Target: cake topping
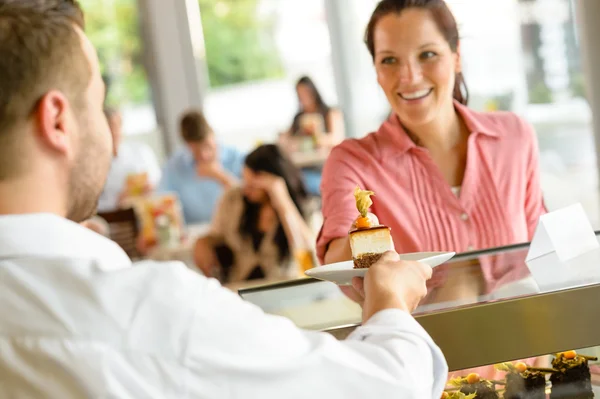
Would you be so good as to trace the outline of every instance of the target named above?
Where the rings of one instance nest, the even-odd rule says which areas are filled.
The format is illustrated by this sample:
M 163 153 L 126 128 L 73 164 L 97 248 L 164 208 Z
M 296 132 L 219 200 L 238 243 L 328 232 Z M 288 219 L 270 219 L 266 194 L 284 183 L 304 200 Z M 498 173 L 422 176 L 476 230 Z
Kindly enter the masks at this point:
M 373 191 L 363 190 L 358 186 L 354 189 L 354 195 L 357 209 L 360 215 L 356 220 L 356 228 L 360 229 L 364 229 L 372 227 L 372 222 L 368 216 L 368 211 L 370 207 L 373 203 L 370 197 L 375 195 Z
M 480 381 L 480 377 L 479 374 L 475 373 L 471 373 L 467 375 L 466 380 L 468 384 L 474 384 Z
M 529 367 L 526 363 L 522 362 L 518 362 L 514 364 L 510 362 L 503 363 L 497 364 L 493 367 L 497 370 L 502 371 L 522 374 L 541 373 L 551 373 L 557 371 L 550 368 L 545 368 Z
M 518 362 L 515 364 L 515 368 L 518 372 L 522 373 L 526 371 L 528 367 L 524 362 Z
M 568 368 L 575 367 L 585 364 L 590 360 L 596 361 L 597 357 L 588 356 L 582 355 L 577 354 L 577 352 L 573 350 L 572 350 L 556 354 L 552 362 L 552 366 L 556 369 Z
M 448 393 L 450 392 L 443 392 L 441 398 L 442 399 L 474 399 L 477 397 L 475 393 L 467 395 L 459 391 Z
M 483 380 L 482 380 L 479 374 L 475 373 L 471 373 L 464 377 L 457 377 L 449 381 L 449 385 L 456 387 L 460 387 L 466 384 L 476 384 L 482 382 L 488 383 L 487 382 L 489 381 Z

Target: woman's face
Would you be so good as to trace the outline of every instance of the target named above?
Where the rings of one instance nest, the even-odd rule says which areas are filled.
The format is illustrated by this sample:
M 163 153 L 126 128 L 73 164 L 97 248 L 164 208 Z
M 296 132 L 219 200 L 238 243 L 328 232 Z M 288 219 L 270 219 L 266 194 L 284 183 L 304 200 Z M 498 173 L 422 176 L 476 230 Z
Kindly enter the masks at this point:
M 249 168 L 248 167 L 244 167 L 242 176 L 243 180 L 242 184 L 242 188 L 244 196 L 251 202 L 256 203 L 265 203 L 268 199 L 268 195 L 266 191 L 262 188 L 261 183 L 260 175 Z
M 316 109 L 316 102 L 312 91 L 309 87 L 304 84 L 299 84 L 296 89 L 299 102 L 302 110 L 309 112 L 314 112 Z
M 459 53 L 452 51 L 448 43 L 442 35 L 429 11 L 411 7 L 399 14 L 390 14 L 382 17 L 376 25 L 374 32 L 375 67 L 379 84 L 383 90 L 392 108 L 403 123 L 410 129 L 414 129 L 433 121 L 449 107 L 451 107 L 456 73 L 461 69 Z

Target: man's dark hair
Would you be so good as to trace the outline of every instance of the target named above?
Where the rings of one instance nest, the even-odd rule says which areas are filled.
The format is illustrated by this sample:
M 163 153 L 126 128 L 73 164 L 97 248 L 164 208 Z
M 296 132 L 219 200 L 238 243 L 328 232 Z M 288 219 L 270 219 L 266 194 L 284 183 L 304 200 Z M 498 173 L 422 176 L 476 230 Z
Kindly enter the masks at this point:
M 59 90 L 65 95 L 76 110 L 85 102 L 81 100 L 91 80 L 91 67 L 83 50 L 77 27 L 83 30 L 84 20 L 82 11 L 77 1 L 73 0 L 0 0 L 0 180 L 8 179 L 20 174 L 27 160 L 22 155 L 23 137 L 18 136 L 19 127 L 26 123 L 42 97 L 51 90 Z
M 180 120 L 180 128 L 183 140 L 186 142 L 203 142 L 213 131 L 202 112 L 197 110 L 192 110 L 185 113 Z

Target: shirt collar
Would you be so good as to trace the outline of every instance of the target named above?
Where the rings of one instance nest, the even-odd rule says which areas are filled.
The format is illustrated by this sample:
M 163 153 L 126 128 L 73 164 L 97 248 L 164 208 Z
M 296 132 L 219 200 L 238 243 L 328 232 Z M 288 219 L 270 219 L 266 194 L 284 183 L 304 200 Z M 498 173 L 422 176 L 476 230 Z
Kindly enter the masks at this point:
M 131 261 L 122 249 L 114 242 L 78 224 L 53 214 L 40 213 L 36 214 L 8 215 L 0 215 L 0 260 L 11 258 L 62 258 L 94 260 L 102 270 L 113 270 L 131 266 Z
M 406 133 L 402 126 L 398 117 L 395 113 L 392 113 L 375 134 L 380 142 L 380 151 L 383 156 L 393 154 L 404 153 L 413 148 L 418 148 Z M 455 100 L 454 105 L 455 109 L 460 115 L 465 123 L 471 134 L 481 134 L 496 138 L 500 136 L 497 131 L 491 128 L 483 122 L 480 114 Z

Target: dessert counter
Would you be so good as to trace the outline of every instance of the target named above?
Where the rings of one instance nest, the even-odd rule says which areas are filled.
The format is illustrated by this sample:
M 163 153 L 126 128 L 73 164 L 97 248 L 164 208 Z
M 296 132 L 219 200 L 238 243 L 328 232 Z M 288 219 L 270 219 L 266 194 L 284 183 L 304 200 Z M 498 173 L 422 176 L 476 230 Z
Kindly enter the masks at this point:
M 501 393 L 509 367 L 521 362 L 534 369 L 553 370 L 552 362 L 558 352 L 577 350 L 577 359 L 584 359 L 591 372 L 591 382 L 600 381 L 600 366 L 596 366 L 595 357 L 600 353 L 600 316 L 600 280 L 556 281 L 540 290 L 526 262 L 529 244 L 512 246 L 456 255 L 450 262 L 435 268 L 427 296 L 414 313 L 417 320 L 435 340 L 445 354 L 452 376 L 465 378 L 472 372 L 483 379 L 488 378 L 499 383 Z M 242 290 L 239 295 L 270 313 L 286 316 L 302 328 L 326 331 L 341 339 L 345 337 L 359 325 L 361 312 L 360 307 L 349 300 L 331 283 L 310 279 L 303 279 Z M 575 259 L 564 265 L 584 264 L 587 269 L 600 268 L 600 250 Z M 529 266 L 540 267 L 562 265 L 554 252 L 529 262 Z M 502 362 L 513 362 L 500 371 Z M 554 397 L 594 397 L 585 396 L 549 396 Z

